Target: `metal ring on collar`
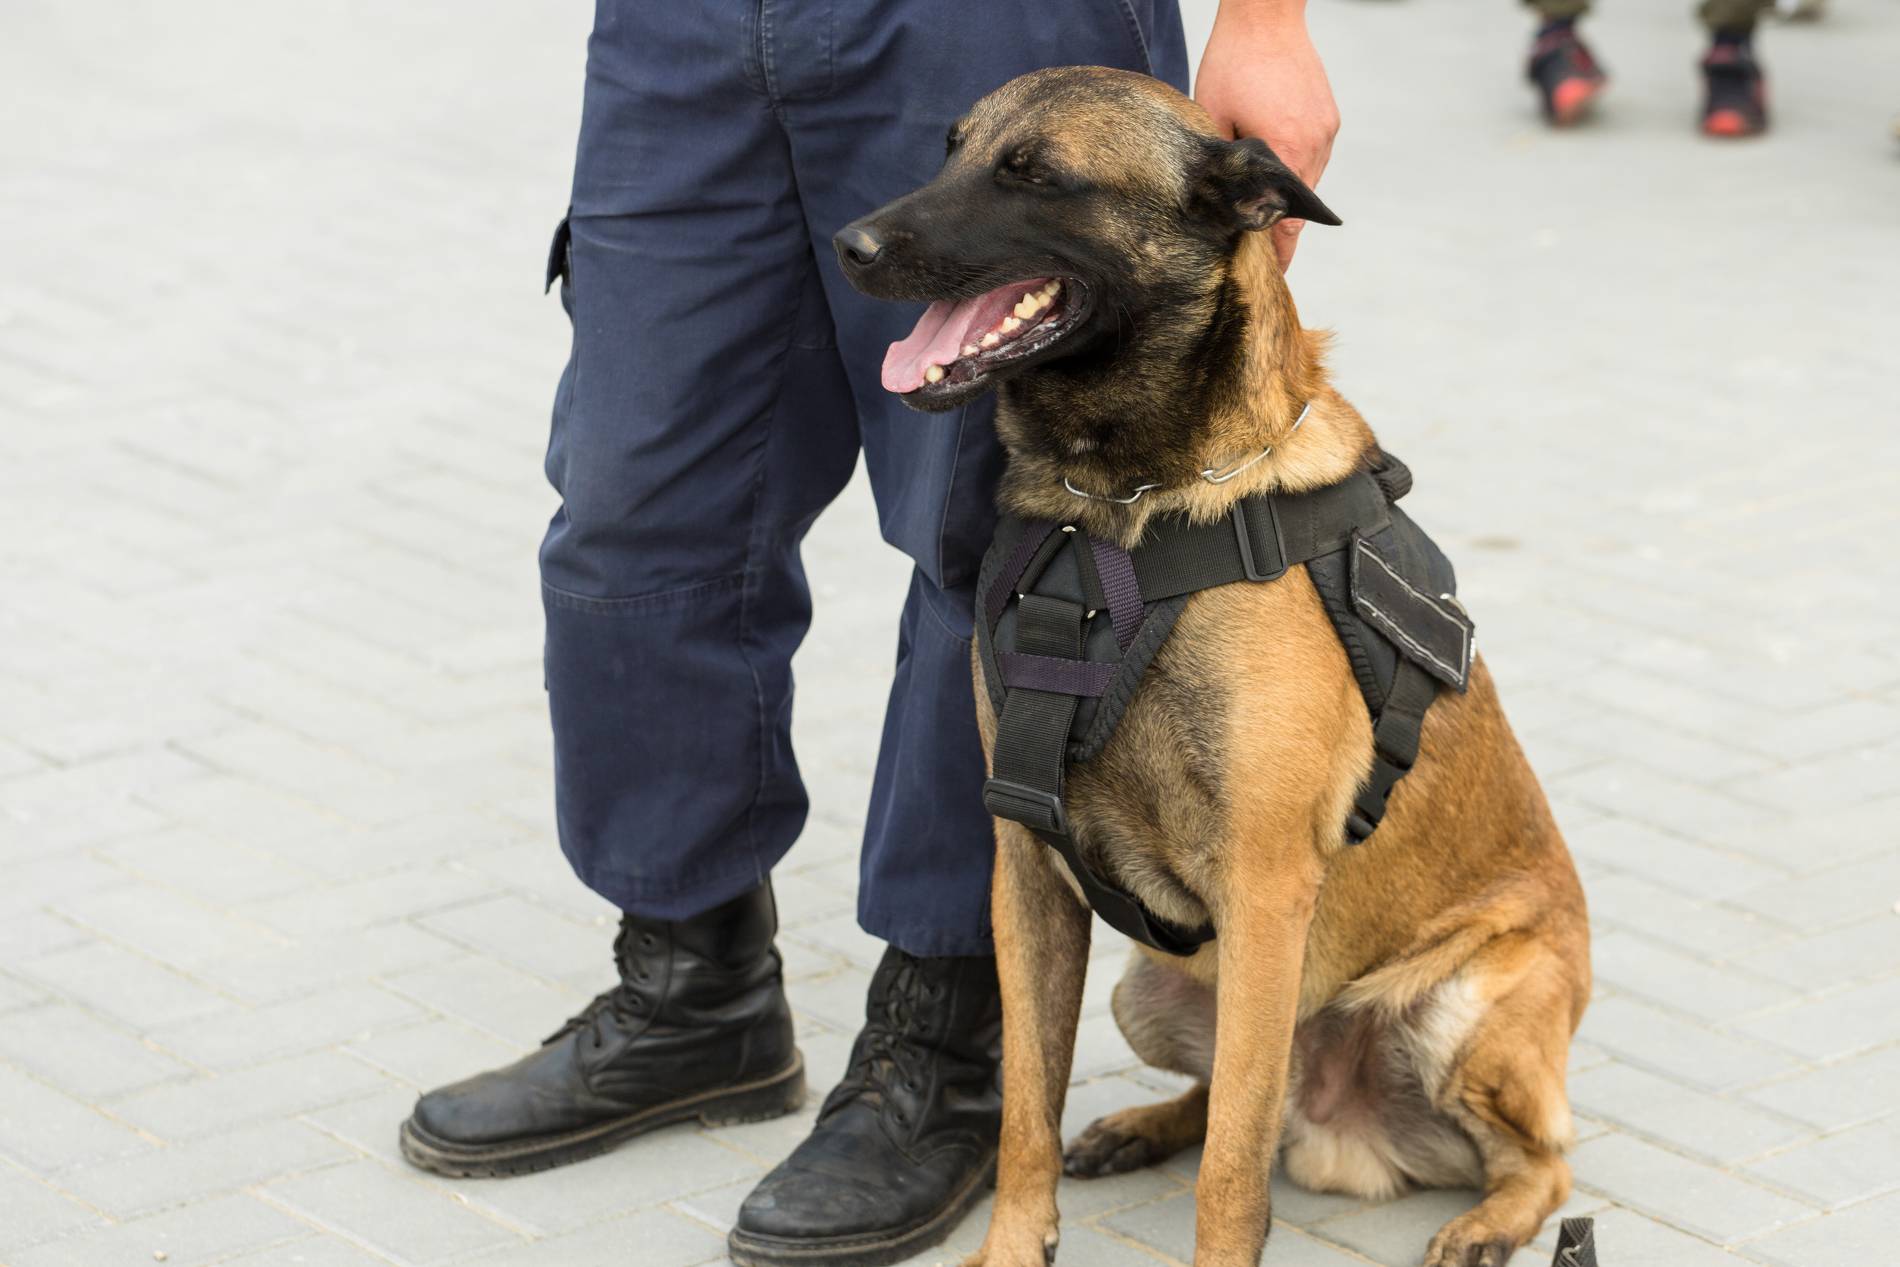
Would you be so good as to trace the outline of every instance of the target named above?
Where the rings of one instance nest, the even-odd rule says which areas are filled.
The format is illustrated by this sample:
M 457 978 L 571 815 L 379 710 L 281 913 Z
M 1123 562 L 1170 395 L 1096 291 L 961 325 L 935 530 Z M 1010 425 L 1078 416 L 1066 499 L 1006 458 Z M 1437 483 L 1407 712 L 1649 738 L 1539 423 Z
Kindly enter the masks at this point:
M 1207 483 L 1217 485 L 1226 483 L 1263 460 L 1273 452 L 1273 446 L 1268 446 L 1251 458 L 1237 464 L 1232 464 L 1224 468 L 1208 468 L 1201 471 L 1199 476 Z M 1304 407 L 1288 433 L 1289 437 L 1298 430 L 1310 411 L 1311 405 L 1310 400 Z
M 1252 457 L 1224 468 L 1207 468 L 1199 472 L 1199 477 L 1208 484 L 1219 485 L 1228 482 L 1266 458 L 1273 452 L 1274 446 L 1269 446 Z M 1163 487 L 1158 483 L 1139 484 L 1126 498 L 1094 493 L 1076 487 L 1065 475 L 1062 481 L 1066 491 L 1075 497 L 1124 505 L 1131 505 L 1137 502 L 1148 492 Z M 1288 432 L 1289 437 L 1298 430 L 1310 413 L 1311 405 L 1309 400 Z
M 1131 505 L 1138 501 L 1147 492 L 1160 488 L 1161 484 L 1151 483 L 1139 485 L 1128 497 L 1117 497 L 1092 493 L 1078 488 L 1065 476 L 1062 481 L 1066 491 L 1075 496 L 1087 499 L 1114 503 L 1124 505 Z

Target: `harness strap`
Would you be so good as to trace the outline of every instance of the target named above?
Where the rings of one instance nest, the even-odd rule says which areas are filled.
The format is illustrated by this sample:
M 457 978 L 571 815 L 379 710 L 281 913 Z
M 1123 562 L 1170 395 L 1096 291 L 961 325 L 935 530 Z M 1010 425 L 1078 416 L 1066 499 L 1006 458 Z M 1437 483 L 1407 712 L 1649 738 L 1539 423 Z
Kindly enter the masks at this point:
M 1260 581 L 1276 579 L 1294 565 L 1349 547 L 1354 529 L 1367 536 L 1374 535 L 1390 524 L 1389 503 L 1377 478 L 1367 473 L 1324 488 L 1289 496 L 1250 497 L 1237 501 L 1226 520 L 1177 528 L 1143 541 L 1133 560 L 1142 600 L 1151 602 L 1244 579 Z
M 1357 845 L 1369 838 L 1381 823 L 1390 791 L 1416 762 L 1425 713 L 1436 696 L 1436 679 L 1409 659 L 1398 659 L 1393 684 L 1373 727 L 1374 759 L 1366 783 L 1359 789 L 1345 827 L 1348 844 Z
M 1074 843 L 1062 802 L 1069 732 L 1078 703 L 1077 695 L 1060 690 L 1042 690 L 1025 683 L 1012 685 L 999 719 L 992 754 L 993 776 L 984 784 L 984 805 L 992 815 L 1023 823 L 1064 859 L 1090 906 L 1112 927 L 1169 953 L 1187 954 L 1214 935 L 1211 927 L 1187 931 L 1150 915 L 1131 895 L 1104 880 L 1081 856 Z M 1027 593 L 1018 600 L 1017 642 L 1029 658 L 1078 661 L 1083 651 L 1085 609 L 1078 602 Z
M 1358 672 L 1373 719 L 1374 760 L 1343 830 L 1347 844 L 1358 845 L 1377 831 L 1392 791 L 1417 760 L 1423 721 L 1441 682 L 1465 689 L 1472 647 L 1470 620 L 1450 597 L 1412 584 L 1418 564 L 1391 563 L 1368 541 L 1395 525 L 1391 502 L 1410 489 L 1410 472 L 1385 454 L 1377 466 L 1319 490 L 1243 498 L 1222 521 L 1190 525 L 1174 519 L 1149 532 L 1135 552 L 1055 523 L 1007 521 L 999 533 L 1000 565 L 983 588 L 978 639 L 1000 707 L 984 801 L 991 815 L 1022 823 L 1064 859 L 1090 906 L 1114 928 L 1159 950 L 1185 956 L 1215 935 L 1211 925 L 1188 930 L 1151 915 L 1132 895 L 1105 880 L 1079 854 L 1063 800 L 1073 729 L 1084 699 L 1099 700 L 1111 726 L 1188 594 L 1243 580 L 1273 581 L 1295 566 L 1345 554 L 1344 565 L 1314 575 L 1349 655 L 1354 649 L 1353 620 L 1399 652 L 1389 687 L 1380 693 Z M 1106 612 L 1121 660 L 1088 659 L 1090 617 Z M 1062 551 L 1073 545 L 1074 574 L 1051 595 L 1032 592 Z M 992 643 L 1013 600 L 1016 605 L 1013 645 L 1005 651 Z

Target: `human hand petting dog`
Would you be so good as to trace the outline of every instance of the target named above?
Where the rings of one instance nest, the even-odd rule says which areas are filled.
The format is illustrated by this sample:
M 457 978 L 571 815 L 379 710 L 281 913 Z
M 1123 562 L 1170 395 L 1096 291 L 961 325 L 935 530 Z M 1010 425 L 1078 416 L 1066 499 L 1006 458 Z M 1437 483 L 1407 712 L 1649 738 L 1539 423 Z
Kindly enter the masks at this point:
M 1222 0 L 1196 79 L 1194 96 L 1221 129 L 1236 137 L 1259 137 L 1310 187 L 1316 187 L 1329 159 L 1340 118 L 1325 70 L 1308 34 L 1304 20 L 1305 0 Z M 1286 219 L 1271 229 L 1282 269 L 1290 265 L 1304 221 Z

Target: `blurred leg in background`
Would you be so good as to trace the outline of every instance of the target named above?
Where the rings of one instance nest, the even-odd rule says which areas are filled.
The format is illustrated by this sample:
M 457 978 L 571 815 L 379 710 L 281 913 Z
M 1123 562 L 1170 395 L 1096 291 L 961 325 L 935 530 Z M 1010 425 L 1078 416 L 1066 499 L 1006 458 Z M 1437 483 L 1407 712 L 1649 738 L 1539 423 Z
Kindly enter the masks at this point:
M 1753 50 L 1753 35 L 1760 18 L 1773 8 L 1774 0 L 1702 0 L 1698 15 L 1711 34 L 1711 45 L 1701 64 L 1705 90 L 1701 118 L 1702 131 L 1712 136 L 1739 137 L 1758 135 L 1768 126 L 1764 76 Z M 1577 22 L 1588 12 L 1591 0 L 1527 0 L 1540 19 L 1526 74 L 1538 91 L 1545 116 L 1555 126 L 1568 126 L 1585 118 L 1608 78 L 1577 30 Z
M 1707 135 L 1735 138 L 1759 135 L 1768 124 L 1765 81 L 1753 47 L 1753 37 L 1760 18 L 1772 8 L 1772 0 L 1704 0 L 1699 13 L 1712 34 L 1712 44 L 1702 63 L 1705 91 L 1701 125 Z
M 1545 116 L 1555 126 L 1569 126 L 1584 118 L 1608 81 L 1596 58 L 1576 30 L 1576 21 L 1589 11 L 1590 0 L 1528 0 L 1540 19 L 1526 74 L 1538 91 Z

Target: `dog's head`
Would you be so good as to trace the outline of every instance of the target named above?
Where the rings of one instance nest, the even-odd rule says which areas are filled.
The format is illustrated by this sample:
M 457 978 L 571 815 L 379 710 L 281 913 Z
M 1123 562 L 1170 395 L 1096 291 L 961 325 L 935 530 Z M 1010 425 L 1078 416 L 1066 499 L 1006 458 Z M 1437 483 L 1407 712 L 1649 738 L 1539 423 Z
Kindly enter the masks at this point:
M 919 409 L 944 410 L 1038 366 L 1076 370 L 1117 357 L 1178 323 L 1205 328 L 1212 293 L 1243 236 L 1289 217 L 1337 225 L 1339 219 L 1259 140 L 1228 141 L 1211 134 L 1206 115 L 1176 91 L 1144 75 L 1073 66 L 1021 76 L 982 99 L 949 130 L 944 168 L 930 183 L 845 227 L 834 240 L 843 269 L 855 288 L 881 299 L 930 301 L 913 334 L 889 348 L 882 383 Z

